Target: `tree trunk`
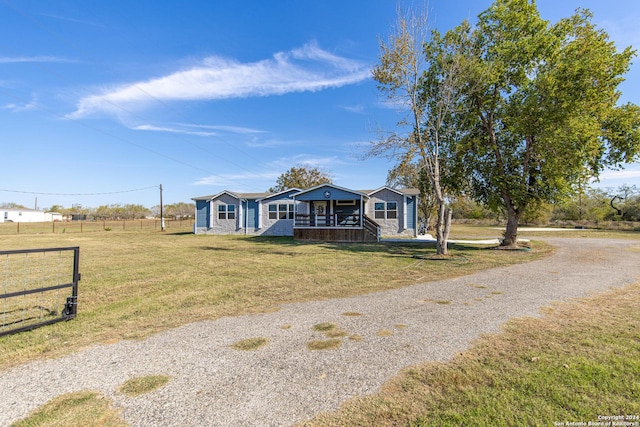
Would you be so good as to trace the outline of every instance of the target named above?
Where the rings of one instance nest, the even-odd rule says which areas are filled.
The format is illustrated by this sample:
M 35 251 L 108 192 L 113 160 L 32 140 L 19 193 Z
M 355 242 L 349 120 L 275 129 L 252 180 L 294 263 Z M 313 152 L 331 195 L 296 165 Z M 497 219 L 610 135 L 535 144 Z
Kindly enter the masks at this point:
M 507 209 L 507 223 L 503 241 L 500 246 L 513 248 L 517 247 L 517 241 L 518 225 L 521 214 L 519 210 L 514 209 L 514 207 L 508 204 Z
M 451 218 L 452 213 L 450 209 L 446 209 L 444 200 L 439 203 L 438 210 L 438 214 L 436 226 L 436 255 L 447 255 L 448 253 L 447 241 L 449 233 Z

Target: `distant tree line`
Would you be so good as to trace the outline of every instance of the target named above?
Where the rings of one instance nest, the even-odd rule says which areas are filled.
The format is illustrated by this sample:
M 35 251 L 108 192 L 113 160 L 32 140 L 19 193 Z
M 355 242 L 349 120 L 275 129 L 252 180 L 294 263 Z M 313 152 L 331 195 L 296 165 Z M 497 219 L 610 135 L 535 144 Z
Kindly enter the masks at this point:
M 45 211 L 61 213 L 64 216 L 86 219 L 101 220 L 128 220 L 143 219 L 149 217 L 160 217 L 160 206 L 155 206 L 148 208 L 138 204 L 116 204 L 102 205 L 95 208 L 85 207 L 80 204 L 75 204 L 70 207 L 66 208 L 60 205 L 54 205 Z M 195 203 L 188 203 L 180 202 L 178 203 L 163 205 L 163 217 L 171 219 L 193 218 L 194 214 L 195 208 Z M 12 202 L 8 203 L 1 203 L 0 207 L 16 209 L 28 209 L 24 206 Z
M 556 203 L 547 203 L 541 204 L 535 209 L 530 209 L 521 219 L 522 224 L 549 224 L 560 221 L 590 221 L 594 222 L 601 221 L 640 221 L 640 187 L 624 185 L 616 189 L 611 188 L 603 189 L 589 187 L 577 190 L 571 195 Z M 450 197 L 450 202 L 453 212 L 453 219 L 459 220 L 463 219 L 504 221 L 505 215 L 488 208 L 468 197 L 462 196 Z

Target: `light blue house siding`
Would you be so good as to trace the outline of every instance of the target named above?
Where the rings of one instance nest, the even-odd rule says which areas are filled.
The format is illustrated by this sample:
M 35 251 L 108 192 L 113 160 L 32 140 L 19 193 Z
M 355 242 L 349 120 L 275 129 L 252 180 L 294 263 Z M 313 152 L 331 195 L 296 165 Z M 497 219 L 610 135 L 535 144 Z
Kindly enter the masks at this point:
M 199 234 L 234 234 L 284 236 L 292 236 L 296 210 L 295 203 L 290 196 L 301 190 L 291 189 L 277 194 L 263 193 L 236 193 L 225 191 L 215 195 L 193 198 L 196 204 L 196 219 L 194 233 Z
M 361 193 L 335 187 L 336 186 L 325 185 L 310 191 L 305 192 L 302 194 L 294 196 L 296 200 L 302 201 L 333 200 L 352 200 L 357 199 L 359 200 L 362 195 Z
M 258 223 L 259 207 L 258 203 L 254 200 L 247 200 L 245 203 L 245 207 L 247 214 L 247 221 L 246 225 L 247 229 L 258 229 Z
M 415 237 L 417 229 L 416 219 L 417 215 L 416 209 L 417 205 L 416 200 L 418 195 L 407 194 L 397 190 L 385 187 L 368 193 L 369 200 L 367 201 L 365 212 L 367 216 L 371 218 L 380 225 L 382 236 L 402 236 Z
M 329 227 L 338 228 L 352 226 L 362 228 L 364 215 L 379 224 L 379 231 L 382 236 L 416 236 L 418 218 L 417 209 L 418 190 L 397 190 L 385 187 L 374 190 L 355 191 L 329 184 L 325 184 L 308 190 L 291 189 L 280 193 L 237 193 L 226 191 L 213 195 L 194 198 L 196 219 L 194 227 L 194 234 L 230 234 L 281 236 L 294 236 L 294 228 L 309 227 Z
M 297 189 L 292 189 L 283 192 L 267 196 L 257 200 L 260 213 L 258 227 L 253 233 L 268 236 L 293 236 L 293 231 L 295 220 L 295 214 L 300 211 L 300 204 L 295 202 L 291 196 L 301 191 Z
M 209 226 L 210 211 L 209 206 L 209 201 L 205 200 L 196 200 L 196 217 L 195 226 L 196 230 L 200 230 L 207 229 Z
M 406 214 L 407 228 L 412 230 L 417 231 L 418 227 L 417 218 L 418 218 L 417 211 L 417 196 L 407 196 L 407 212 Z

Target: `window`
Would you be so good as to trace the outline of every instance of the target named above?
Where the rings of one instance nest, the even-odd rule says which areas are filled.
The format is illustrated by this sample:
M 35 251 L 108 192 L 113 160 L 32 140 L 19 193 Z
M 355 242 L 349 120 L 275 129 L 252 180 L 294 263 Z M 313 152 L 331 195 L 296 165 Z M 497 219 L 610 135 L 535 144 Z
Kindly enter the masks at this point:
M 276 203 L 268 205 L 269 219 L 273 220 L 278 219 L 294 219 L 294 204 L 274 204 Z
M 271 204 L 268 206 L 269 214 L 269 219 L 278 219 L 277 206 L 276 204 Z
M 278 219 L 287 219 L 287 215 L 288 205 L 286 204 L 279 204 L 278 206 L 278 210 L 279 216 L 278 214 Z
M 234 220 L 235 218 L 235 205 L 229 205 L 222 204 L 218 205 L 218 218 L 221 220 L 229 219 L 230 220 Z
M 386 209 L 387 207 L 387 219 L 396 219 L 397 217 L 397 203 L 395 202 L 387 202 Z
M 386 202 L 386 204 L 383 202 L 378 202 L 374 204 L 374 219 L 397 219 L 397 202 Z
M 382 202 L 378 202 L 374 204 L 374 218 L 377 219 L 384 219 L 385 217 L 385 204 Z

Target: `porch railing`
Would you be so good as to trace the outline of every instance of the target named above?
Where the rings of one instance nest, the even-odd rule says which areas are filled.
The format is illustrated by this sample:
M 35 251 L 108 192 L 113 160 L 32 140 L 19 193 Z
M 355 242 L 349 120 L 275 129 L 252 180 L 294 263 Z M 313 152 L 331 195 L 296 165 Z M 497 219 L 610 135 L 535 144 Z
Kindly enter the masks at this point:
M 364 228 L 370 233 L 374 236 L 376 237 L 377 241 L 380 241 L 381 235 L 381 228 L 379 224 L 367 216 L 365 214 L 364 219 Z
M 295 227 L 362 227 L 359 214 L 338 214 L 326 215 L 304 214 L 296 214 L 295 221 Z

